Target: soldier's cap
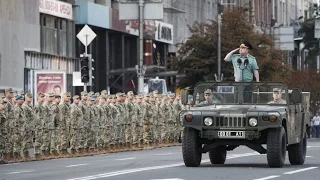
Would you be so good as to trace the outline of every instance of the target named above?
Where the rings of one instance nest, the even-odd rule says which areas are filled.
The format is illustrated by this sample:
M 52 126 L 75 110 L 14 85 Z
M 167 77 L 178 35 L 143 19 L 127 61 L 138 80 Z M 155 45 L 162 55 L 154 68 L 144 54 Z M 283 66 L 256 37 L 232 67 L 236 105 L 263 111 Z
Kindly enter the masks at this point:
M 170 98 L 175 98 L 175 94 L 173 93 L 172 93 L 168 95 Z
M 132 95 L 134 95 L 133 91 L 131 91 L 127 92 L 128 97 L 129 96 Z
M 150 94 L 146 93 L 145 95 L 144 93 L 144 97 L 150 97 Z
M 165 95 L 169 95 L 168 94 L 167 92 L 165 92 L 161 94 Z
M 253 48 L 253 47 L 249 42 L 245 40 L 241 40 L 240 42 L 240 44 L 241 42 L 240 47 L 244 47 L 249 49 L 250 50 L 254 49 Z
M 101 93 L 97 92 L 95 94 L 97 97 L 101 95 L 99 94 Z
M 279 88 L 273 88 L 273 92 L 281 92 L 281 89 Z
M 37 93 L 38 97 L 45 97 L 45 94 L 41 92 L 39 92 Z
M 188 99 L 193 99 L 193 95 L 188 95 Z
M 158 90 L 155 90 L 152 92 L 157 94 L 158 92 Z
M 204 92 L 204 94 L 212 94 L 212 90 L 210 89 L 206 89 Z
M 17 95 L 16 98 L 16 100 L 24 99 L 25 98 L 21 95 Z
M 73 96 L 73 99 L 77 99 L 81 98 L 77 95 Z
M 93 95 L 94 93 L 95 92 L 91 91 L 90 90 L 89 95 Z
M 81 96 L 87 96 L 89 94 L 85 91 L 82 91 L 81 94 Z
M 32 98 L 33 98 L 33 95 L 31 93 L 27 93 L 26 92 L 25 97 Z
M 70 97 L 71 95 L 71 93 L 70 92 L 66 92 L 62 95 L 65 96 Z
M 99 96 L 99 98 L 104 99 L 106 99 L 107 96 L 106 96 L 102 94 L 102 95 Z
M 46 96 L 49 97 L 54 97 L 54 93 L 46 93 Z
M 17 94 L 21 95 L 25 95 L 24 91 L 18 91 Z
M 5 93 L 13 93 L 13 89 L 11 88 L 9 88 L 5 90 Z
M 109 94 L 108 99 L 115 99 L 115 95 L 110 95 Z
M 61 95 L 56 95 L 53 97 L 57 98 L 61 98 Z
M 99 93 L 103 94 L 107 94 L 107 90 L 103 90 Z

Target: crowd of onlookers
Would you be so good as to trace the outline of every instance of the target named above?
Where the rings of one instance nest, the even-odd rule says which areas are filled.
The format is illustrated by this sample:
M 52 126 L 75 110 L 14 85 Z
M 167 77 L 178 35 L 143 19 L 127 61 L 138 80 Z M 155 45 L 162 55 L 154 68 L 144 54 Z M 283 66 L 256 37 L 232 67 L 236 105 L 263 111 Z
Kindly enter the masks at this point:
M 320 118 L 319 113 L 316 113 L 316 115 L 312 117 L 311 116 L 310 122 L 310 126 L 307 126 L 307 130 L 308 138 L 320 138 L 319 134 L 320 132 Z

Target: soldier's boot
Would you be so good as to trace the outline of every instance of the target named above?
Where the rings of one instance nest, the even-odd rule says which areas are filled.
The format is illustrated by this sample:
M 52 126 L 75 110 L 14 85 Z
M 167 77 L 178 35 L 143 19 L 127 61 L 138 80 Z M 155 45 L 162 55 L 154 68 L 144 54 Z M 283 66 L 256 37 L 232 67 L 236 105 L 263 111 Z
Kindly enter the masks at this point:
M 80 148 L 78 149 L 79 153 L 78 152 L 79 156 L 82 156 L 84 153 L 84 148 Z
M 70 152 L 71 155 L 69 156 L 73 157 L 77 157 L 78 154 L 76 149 L 71 149 Z
M 35 160 L 40 160 L 41 159 L 41 155 L 42 154 L 38 153 L 33 154 L 35 155 Z
M 105 152 L 106 147 L 105 149 L 103 146 L 99 146 L 98 149 L 97 153 L 100 154 L 104 154 Z
M 28 151 L 24 151 L 23 153 L 23 157 L 24 161 L 29 161 L 30 159 L 29 152 Z
M 46 150 L 45 153 L 46 158 L 48 159 L 52 159 L 53 157 L 49 150 Z
M 60 157 L 63 158 L 70 156 L 69 155 L 69 154 L 67 150 L 68 149 L 64 149 L 60 151 Z
M 22 160 L 22 158 L 19 152 L 15 152 L 13 153 L 14 161 L 15 162 L 21 162 Z
M 109 152 L 114 152 L 115 148 L 114 150 L 115 146 L 114 144 L 110 144 L 109 148 Z
M 3 159 L 5 162 L 9 162 L 11 160 L 10 155 L 10 153 L 4 153 L 3 155 Z

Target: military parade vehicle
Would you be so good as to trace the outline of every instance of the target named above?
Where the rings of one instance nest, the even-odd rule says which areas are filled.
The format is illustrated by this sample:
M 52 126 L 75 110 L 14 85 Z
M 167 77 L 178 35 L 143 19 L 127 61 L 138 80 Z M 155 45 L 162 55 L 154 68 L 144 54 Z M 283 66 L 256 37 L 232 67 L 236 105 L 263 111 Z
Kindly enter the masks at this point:
M 183 128 L 182 139 L 182 153 L 185 166 L 190 167 L 197 167 L 201 165 L 202 154 L 208 153 L 211 164 L 224 164 L 227 156 L 227 151 L 231 151 L 240 146 L 243 145 L 262 154 L 266 154 L 269 167 L 283 167 L 286 157 L 287 150 L 291 165 L 301 165 L 305 162 L 307 142 L 306 125 L 309 118 L 309 103 L 310 93 L 301 91 L 301 89 L 295 89 L 289 90 L 284 83 L 267 82 L 200 82 L 194 88 L 194 99 L 193 104 L 187 104 L 188 90 L 181 90 L 181 100 L 188 108 L 181 112 L 182 117 L 181 119 Z

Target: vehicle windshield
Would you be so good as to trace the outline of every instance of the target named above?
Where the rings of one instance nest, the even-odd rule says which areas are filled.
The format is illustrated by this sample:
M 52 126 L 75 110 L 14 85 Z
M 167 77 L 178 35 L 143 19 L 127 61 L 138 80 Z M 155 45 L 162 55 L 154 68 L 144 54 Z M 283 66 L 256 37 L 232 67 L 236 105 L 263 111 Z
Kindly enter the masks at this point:
M 288 89 L 284 84 L 280 83 L 239 83 L 235 82 L 229 83 L 213 83 L 215 82 L 210 83 L 206 82 L 207 83 L 202 83 L 198 84 L 195 88 L 194 94 L 194 98 L 195 105 L 200 106 L 210 105 L 215 104 L 263 104 L 282 105 L 287 104 L 288 99 L 287 95 Z

